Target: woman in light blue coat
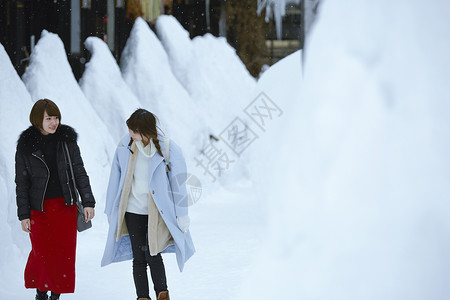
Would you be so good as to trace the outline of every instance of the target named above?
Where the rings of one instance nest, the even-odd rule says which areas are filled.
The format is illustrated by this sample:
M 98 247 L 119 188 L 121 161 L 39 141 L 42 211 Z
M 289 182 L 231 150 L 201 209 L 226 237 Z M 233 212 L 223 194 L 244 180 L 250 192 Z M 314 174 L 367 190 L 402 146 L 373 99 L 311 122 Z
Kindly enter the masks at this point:
M 162 260 L 161 253 L 175 252 L 180 271 L 182 271 L 185 263 L 195 252 L 189 229 L 188 200 L 185 183 L 186 175 L 186 165 L 180 148 L 172 141 L 160 135 L 157 129 L 155 116 L 146 110 L 138 108 L 126 122 L 130 132 L 120 142 L 116 150 L 110 176 L 107 195 L 105 212 L 110 223 L 105 250 L 101 265 L 105 266 L 113 262 L 117 262 L 133 259 L 133 275 L 138 299 L 150 299 L 146 267 L 149 265 L 155 292 L 158 300 L 169 300 L 164 264 Z

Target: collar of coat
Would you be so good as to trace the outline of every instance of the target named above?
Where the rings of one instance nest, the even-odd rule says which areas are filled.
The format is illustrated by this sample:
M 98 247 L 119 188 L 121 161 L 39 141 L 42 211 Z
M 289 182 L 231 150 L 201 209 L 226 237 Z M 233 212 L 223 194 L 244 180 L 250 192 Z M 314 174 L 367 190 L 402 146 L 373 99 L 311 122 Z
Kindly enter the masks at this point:
M 30 154 L 38 150 L 42 150 L 44 137 L 36 127 L 31 126 L 20 134 L 17 144 L 17 150 L 26 154 Z M 54 135 L 58 142 L 59 141 L 70 143 L 71 142 L 76 142 L 78 135 L 72 127 L 66 125 L 60 124 Z

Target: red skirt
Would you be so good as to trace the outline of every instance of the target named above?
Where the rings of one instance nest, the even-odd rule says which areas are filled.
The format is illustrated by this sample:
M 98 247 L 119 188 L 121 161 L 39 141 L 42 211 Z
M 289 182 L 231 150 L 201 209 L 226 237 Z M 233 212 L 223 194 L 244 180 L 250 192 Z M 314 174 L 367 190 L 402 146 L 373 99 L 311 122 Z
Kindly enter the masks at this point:
M 25 270 L 25 288 L 36 288 L 42 291 L 52 291 L 56 293 L 73 293 L 75 288 L 75 263 L 77 231 L 77 210 L 76 205 L 66 206 L 63 196 L 59 198 L 47 199 L 44 200 L 44 211 L 31 210 L 31 231 L 30 236 L 32 248 L 27 263 Z

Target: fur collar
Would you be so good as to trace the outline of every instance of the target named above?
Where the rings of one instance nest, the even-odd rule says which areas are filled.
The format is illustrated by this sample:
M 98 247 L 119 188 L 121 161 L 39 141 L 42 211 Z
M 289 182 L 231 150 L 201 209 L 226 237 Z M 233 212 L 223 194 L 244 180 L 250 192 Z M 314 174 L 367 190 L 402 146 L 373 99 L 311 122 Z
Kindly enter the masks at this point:
M 43 141 L 43 136 L 37 128 L 33 126 L 31 126 L 20 134 L 17 144 L 17 150 L 24 153 L 29 154 L 42 149 Z M 70 143 L 71 142 L 76 142 L 78 135 L 72 127 L 66 125 L 60 124 L 57 130 L 54 134 L 55 138 L 59 141 Z

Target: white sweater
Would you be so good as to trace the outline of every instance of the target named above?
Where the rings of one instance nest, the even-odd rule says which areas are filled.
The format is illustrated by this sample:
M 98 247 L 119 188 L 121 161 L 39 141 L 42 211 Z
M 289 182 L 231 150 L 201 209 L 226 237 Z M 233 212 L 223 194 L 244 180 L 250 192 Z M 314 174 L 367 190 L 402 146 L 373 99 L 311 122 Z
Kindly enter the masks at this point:
M 143 215 L 148 215 L 149 185 L 149 162 L 150 158 L 154 156 L 157 150 L 151 139 L 149 143 L 145 148 L 142 142 L 135 142 L 137 147 L 138 148 L 133 177 L 131 190 L 126 211 L 132 213 Z

